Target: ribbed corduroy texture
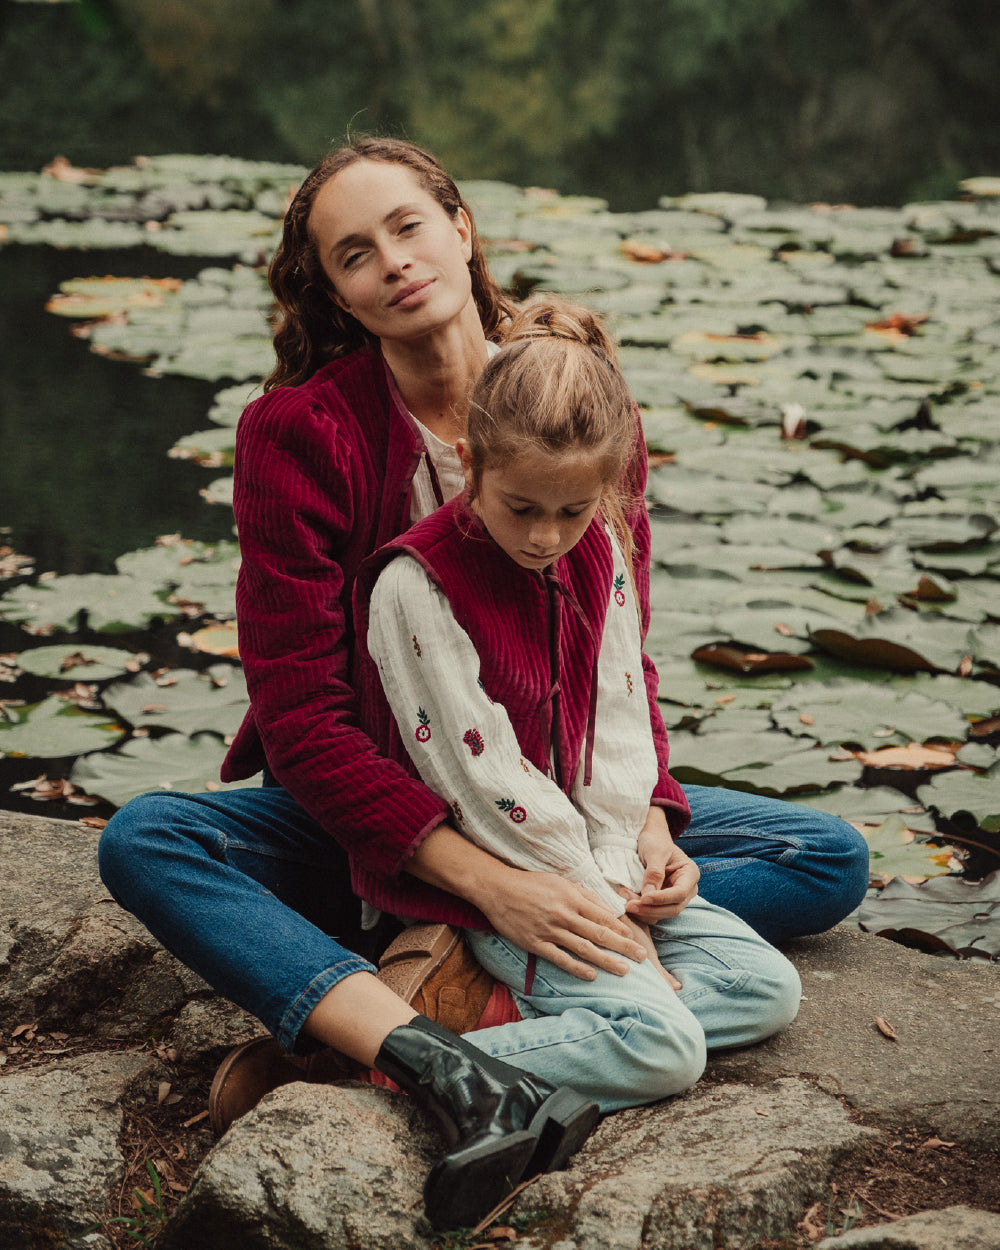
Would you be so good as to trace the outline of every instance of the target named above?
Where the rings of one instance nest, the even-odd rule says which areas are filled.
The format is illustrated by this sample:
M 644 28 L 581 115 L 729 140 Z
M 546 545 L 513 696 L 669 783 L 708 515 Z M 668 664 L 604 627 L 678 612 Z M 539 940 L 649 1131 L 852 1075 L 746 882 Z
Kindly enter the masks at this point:
M 359 726 L 377 726 L 387 713 L 380 685 L 364 679 L 353 628 L 352 588 L 363 558 L 408 528 L 410 484 L 423 447 L 416 427 L 400 401 L 379 353 L 364 349 L 326 367 L 301 387 L 276 389 L 247 407 L 237 430 L 234 503 L 242 560 L 236 596 L 241 654 L 252 705 L 223 768 L 223 780 L 250 777 L 267 763 L 275 777 L 350 854 L 355 892 L 375 906 L 397 914 L 479 928 L 487 927 L 480 912 L 452 895 L 400 871 L 425 836 L 449 815 L 445 803 L 416 778 L 403 748 L 388 757 Z M 643 657 L 653 731 L 661 764 L 661 780 L 652 801 L 664 803 L 675 834 L 687 823 L 683 793 L 666 772 L 667 738 L 656 704 L 657 673 Z M 648 624 L 649 524 L 643 508 L 632 519 L 643 633 Z M 640 490 L 645 481 L 645 446 L 640 438 L 634 472 Z M 539 647 L 535 662 L 548 666 L 548 648 Z M 525 619 L 547 620 L 525 604 Z

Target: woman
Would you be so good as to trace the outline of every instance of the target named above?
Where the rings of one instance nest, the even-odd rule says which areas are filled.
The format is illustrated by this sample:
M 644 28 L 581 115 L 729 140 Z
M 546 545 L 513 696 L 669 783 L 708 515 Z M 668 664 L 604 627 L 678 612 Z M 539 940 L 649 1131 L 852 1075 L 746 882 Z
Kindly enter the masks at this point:
M 511 309 L 489 275 L 471 215 L 453 183 L 431 156 L 399 140 L 366 140 L 334 152 L 307 177 L 290 208 L 269 277 L 282 318 L 274 337 L 278 364 L 239 424 L 234 503 L 243 557 L 236 606 L 252 708 L 226 760 L 224 780 L 247 778 L 264 769 L 262 788 L 191 796 L 152 794 L 133 801 L 111 820 L 101 841 L 102 875 L 121 903 L 140 917 L 160 941 L 220 991 L 258 1016 L 290 1054 L 329 1044 L 369 1061 L 352 1040 L 340 997 L 371 966 L 350 957 L 326 933 L 349 931 L 345 862 L 356 894 L 391 912 L 401 873 L 413 880 L 405 892 L 408 918 L 486 924 L 524 949 L 583 979 L 624 971 L 644 952 L 610 910 L 585 890 L 552 873 L 516 870 L 472 844 L 449 824 L 448 806 L 360 732 L 350 597 L 360 561 L 461 488 L 454 441 L 465 432 L 466 397 Z M 696 892 L 700 867 L 703 896 L 742 917 L 770 941 L 823 930 L 847 914 L 865 891 L 868 855 L 862 839 L 844 822 L 790 805 L 714 789 L 677 787 L 674 809 L 688 854 L 670 840 L 630 912 L 639 922 L 678 914 Z M 635 528 L 636 578 L 643 614 L 648 613 L 649 528 L 643 513 Z M 655 695 L 655 672 L 648 666 L 646 687 Z M 663 822 L 663 808 L 654 805 L 649 820 Z M 492 1054 L 513 1053 L 491 1040 Z

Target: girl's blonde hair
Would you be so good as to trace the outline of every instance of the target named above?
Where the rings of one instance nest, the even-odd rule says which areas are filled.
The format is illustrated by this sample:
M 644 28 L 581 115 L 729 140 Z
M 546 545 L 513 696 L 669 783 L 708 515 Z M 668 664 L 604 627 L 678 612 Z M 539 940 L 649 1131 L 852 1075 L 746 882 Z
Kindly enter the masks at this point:
M 615 534 L 631 568 L 632 545 L 627 516 L 639 502 L 630 470 L 642 430 L 629 391 L 618 365 L 613 344 L 596 315 L 585 307 L 550 297 L 533 300 L 517 312 L 504 329 L 501 348 L 488 363 L 471 392 L 467 439 L 474 496 L 478 492 L 484 468 L 505 466 L 527 450 L 542 448 L 550 452 L 580 452 L 592 454 L 598 461 L 604 486 L 600 510 Z

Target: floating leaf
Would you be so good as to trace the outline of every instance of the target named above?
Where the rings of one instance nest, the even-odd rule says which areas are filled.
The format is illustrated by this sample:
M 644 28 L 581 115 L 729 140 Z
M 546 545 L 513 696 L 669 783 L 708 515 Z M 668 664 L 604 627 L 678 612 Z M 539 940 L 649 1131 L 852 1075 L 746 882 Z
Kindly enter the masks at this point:
M 792 671 L 812 668 L 811 662 L 807 657 L 779 651 L 766 653 L 742 648 L 734 644 L 713 643 L 696 648 L 691 654 L 692 659 L 699 662 L 718 665 L 745 673 Z
M 863 929 L 930 951 L 949 950 L 967 957 L 977 955 L 992 959 L 1000 954 L 1000 871 L 994 871 L 978 883 L 956 876 L 937 877 L 921 884 L 912 884 L 896 877 L 876 896 L 865 899 L 861 905 L 858 921 Z
M 134 727 L 160 727 L 191 734 L 201 731 L 211 731 L 223 735 L 235 734 L 241 723 L 249 703 L 243 671 L 231 665 L 214 665 L 206 671 L 172 670 L 166 675 L 170 682 L 143 673 L 133 680 L 112 685 L 102 693 L 105 704 Z
M 23 671 L 42 676 L 70 681 L 96 682 L 122 675 L 134 665 L 136 658 L 134 653 L 120 649 L 93 645 L 68 645 L 39 647 L 19 654 L 17 662 Z
M 124 736 L 124 729 L 102 714 L 92 715 L 53 695 L 36 704 L 18 708 L 7 707 L 5 716 L 0 718 L 0 754 L 41 758 L 55 758 L 78 755 L 106 747 Z
M 37 633 L 47 633 L 55 630 L 76 631 L 81 612 L 86 612 L 89 628 L 105 633 L 117 633 L 146 628 L 157 619 L 168 620 L 180 615 L 179 610 L 168 605 L 163 590 L 157 584 L 114 575 L 88 574 L 57 577 L 34 585 L 17 587 L 0 598 L 0 617 L 24 625 Z
M 950 872 L 954 854 L 953 848 L 917 839 L 907 826 L 903 815 L 892 815 L 876 828 L 860 826 L 860 830 L 868 843 L 872 884 L 883 885 L 895 877 L 924 880 L 930 877 L 944 875 Z
M 221 738 L 211 733 L 202 733 L 189 737 L 177 732 L 162 737 L 131 739 L 119 751 L 93 753 L 77 761 L 71 773 L 71 781 L 119 806 L 140 794 L 156 790 L 188 792 L 244 788 L 251 785 L 259 785 L 259 779 L 224 785 L 217 780 L 227 750 Z
M 967 770 L 959 770 L 934 777 L 929 783 L 918 788 L 917 793 L 922 803 L 962 826 L 972 825 L 991 833 L 1000 833 L 1000 762 L 984 773 Z

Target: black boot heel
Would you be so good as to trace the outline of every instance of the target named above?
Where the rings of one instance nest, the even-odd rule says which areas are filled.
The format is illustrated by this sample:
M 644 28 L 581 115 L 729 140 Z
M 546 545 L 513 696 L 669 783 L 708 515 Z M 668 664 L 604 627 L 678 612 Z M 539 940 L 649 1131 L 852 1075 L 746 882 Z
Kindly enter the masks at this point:
M 431 1224 L 438 1229 L 474 1225 L 508 1195 L 525 1177 L 562 1167 L 584 1140 L 598 1118 L 598 1108 L 567 1088 L 557 1089 L 545 1081 L 484 1053 L 464 1039 L 419 1015 L 410 1024 L 393 1029 L 384 1040 L 374 1064 L 440 1121 L 452 1149 L 430 1172 L 424 1188 L 425 1211 Z
M 538 1144 L 526 1170 L 527 1175 L 564 1170 L 571 1156 L 584 1144 L 600 1118 L 598 1107 L 571 1089 L 563 1087 L 547 1099 L 531 1122 L 530 1130 L 538 1133 Z

